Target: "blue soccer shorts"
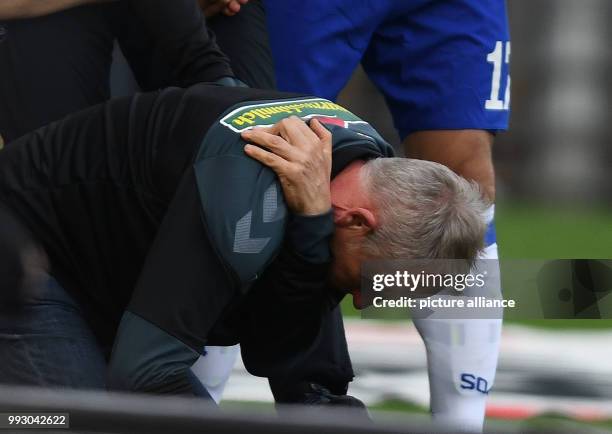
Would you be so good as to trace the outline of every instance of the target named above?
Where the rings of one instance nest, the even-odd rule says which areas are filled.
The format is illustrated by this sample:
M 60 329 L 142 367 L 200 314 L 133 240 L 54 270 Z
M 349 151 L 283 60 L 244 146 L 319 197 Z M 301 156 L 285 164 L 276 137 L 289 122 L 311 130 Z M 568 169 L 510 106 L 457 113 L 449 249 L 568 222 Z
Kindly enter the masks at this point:
M 361 63 L 368 75 L 385 96 L 402 139 L 412 132 L 419 130 L 466 129 L 503 130 L 507 128 L 510 103 L 510 86 L 509 67 L 511 51 L 505 1 L 500 0 L 266 0 L 268 24 L 279 90 L 308 93 L 334 100 L 348 81 L 356 66 Z

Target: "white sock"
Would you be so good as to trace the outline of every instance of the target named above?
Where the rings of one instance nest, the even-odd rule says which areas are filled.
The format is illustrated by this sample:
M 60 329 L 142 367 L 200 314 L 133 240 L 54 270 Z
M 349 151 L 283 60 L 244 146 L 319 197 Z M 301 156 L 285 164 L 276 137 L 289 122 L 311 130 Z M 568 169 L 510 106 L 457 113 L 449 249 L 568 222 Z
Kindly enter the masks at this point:
M 430 404 L 434 421 L 456 431 L 480 432 L 483 428 L 485 413 L 486 399 L 494 381 L 498 358 L 502 323 L 502 319 L 415 319 L 414 322 L 426 346 L 431 399 Z M 499 272 L 488 274 L 486 281 L 486 288 L 500 291 Z M 498 259 L 496 243 L 487 247 L 481 256 L 484 259 Z M 489 216 L 493 219 L 493 209 Z
M 223 393 L 240 352 L 240 345 L 229 346 L 231 347 L 206 346 L 206 354 L 200 357 L 196 363 L 192 366 L 191 370 L 197 377 L 217 404 L 221 401 Z

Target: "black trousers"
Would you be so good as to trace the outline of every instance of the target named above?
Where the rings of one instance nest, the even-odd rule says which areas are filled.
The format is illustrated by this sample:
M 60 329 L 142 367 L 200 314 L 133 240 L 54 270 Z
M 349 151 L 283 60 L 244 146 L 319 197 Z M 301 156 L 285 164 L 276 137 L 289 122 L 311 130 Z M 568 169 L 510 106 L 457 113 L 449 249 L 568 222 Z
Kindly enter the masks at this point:
M 142 90 L 151 90 L 172 85 L 187 85 L 206 80 L 206 74 L 201 74 L 207 62 L 211 63 L 217 59 L 202 59 L 203 66 L 188 65 L 194 71 L 193 76 L 177 76 L 164 62 L 167 58 L 149 33 L 143 31 L 140 17 L 134 17 L 128 1 L 123 1 L 75 8 L 38 18 L 0 22 L 0 129 L 5 144 L 24 134 L 77 111 L 105 101 L 111 96 L 110 77 L 114 42 L 118 40 Z M 231 65 L 237 77 L 252 87 L 270 89 L 275 87 L 274 70 L 268 42 L 265 13 L 262 2 L 255 0 L 248 3 L 239 14 L 233 17 L 218 16 L 210 20 L 209 27 L 217 34 L 217 43 L 231 60 Z M 190 68 L 184 68 L 186 75 L 190 74 Z M 161 28 L 160 33 L 171 30 Z
M 276 84 L 272 54 L 269 43 L 265 9 L 262 0 L 252 0 L 241 8 L 240 13 L 231 17 L 219 15 L 208 20 L 208 26 L 214 32 L 217 42 L 224 53 L 229 57 L 231 66 L 236 76 L 251 87 L 265 89 L 276 89 Z

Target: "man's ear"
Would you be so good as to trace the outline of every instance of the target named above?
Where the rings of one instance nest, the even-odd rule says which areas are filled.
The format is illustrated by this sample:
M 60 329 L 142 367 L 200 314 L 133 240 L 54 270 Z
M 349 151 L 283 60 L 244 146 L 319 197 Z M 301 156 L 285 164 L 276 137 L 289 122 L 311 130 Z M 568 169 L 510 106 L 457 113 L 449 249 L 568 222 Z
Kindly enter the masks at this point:
M 335 220 L 335 224 L 346 229 L 356 230 L 366 234 L 374 230 L 377 225 L 377 219 L 371 211 L 365 208 L 351 208 L 343 211 Z

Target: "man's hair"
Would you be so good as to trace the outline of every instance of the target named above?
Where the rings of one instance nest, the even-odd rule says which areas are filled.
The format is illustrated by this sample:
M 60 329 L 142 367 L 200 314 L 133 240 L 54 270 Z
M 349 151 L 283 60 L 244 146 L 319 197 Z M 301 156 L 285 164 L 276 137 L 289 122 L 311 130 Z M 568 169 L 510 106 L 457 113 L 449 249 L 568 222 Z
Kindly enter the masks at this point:
M 459 176 L 442 164 L 423 160 L 400 158 L 378 158 L 367 162 L 362 173 L 362 178 L 369 196 L 373 202 L 379 219 L 379 224 L 365 241 L 366 254 L 379 259 L 463 259 L 472 265 L 483 246 L 486 224 L 484 215 L 487 207 L 478 185 Z

